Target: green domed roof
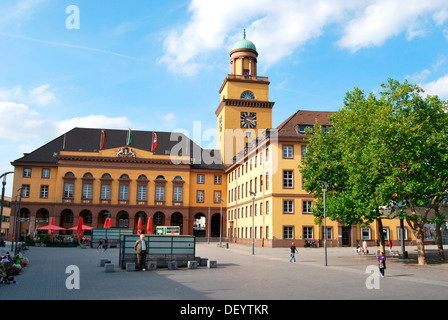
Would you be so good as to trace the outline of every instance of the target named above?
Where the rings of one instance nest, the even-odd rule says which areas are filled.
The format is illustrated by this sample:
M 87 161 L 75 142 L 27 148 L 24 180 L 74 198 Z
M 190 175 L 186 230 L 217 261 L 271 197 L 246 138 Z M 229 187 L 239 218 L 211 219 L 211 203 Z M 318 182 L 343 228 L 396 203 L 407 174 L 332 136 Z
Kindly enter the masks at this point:
M 256 51 L 257 51 L 256 46 L 250 41 L 246 39 L 246 33 L 244 30 L 244 39 L 240 40 L 234 44 L 234 45 L 231 50 L 232 51 L 239 49 L 250 49 Z

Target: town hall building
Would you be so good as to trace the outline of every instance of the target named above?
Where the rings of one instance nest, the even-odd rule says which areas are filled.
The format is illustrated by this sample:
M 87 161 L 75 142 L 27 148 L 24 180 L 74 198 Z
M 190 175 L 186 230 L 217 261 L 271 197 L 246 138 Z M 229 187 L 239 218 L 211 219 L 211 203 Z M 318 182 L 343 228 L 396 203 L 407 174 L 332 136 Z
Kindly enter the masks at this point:
M 329 118 L 333 113 L 298 110 L 274 128 L 272 121 L 275 104 L 270 98 L 268 77 L 258 75 L 258 50 L 245 36 L 232 47 L 230 54 L 230 73 L 225 78 L 219 91 L 220 99 L 215 113 L 217 121 L 217 146 L 215 150 L 203 149 L 184 135 L 178 133 L 164 132 L 76 128 L 11 163 L 15 168 L 13 191 L 21 188 L 20 233 L 47 225 L 52 217 L 56 225 L 69 229 L 77 225 L 79 217 L 83 218 L 85 225 L 102 229 L 106 218 L 111 218 L 113 226 L 136 230 L 139 219 L 143 221 L 143 233 L 154 232 L 157 226 L 179 226 L 181 235 L 195 235 L 199 237 L 225 237 L 231 242 L 249 244 L 254 239 L 256 246 L 285 247 L 294 242 L 299 247 L 309 240 L 323 246 L 323 225 L 316 225 L 311 210 L 315 199 L 303 189 L 302 177 L 298 167 L 306 154 L 308 137 L 306 129 L 317 122 L 324 131 L 331 125 Z M 327 242 L 329 246 L 354 246 L 356 242 L 365 240 L 377 245 L 377 226 L 346 226 L 340 222 L 327 220 Z M 386 238 L 399 241 L 399 221 L 388 220 L 383 222 Z M 151 217 L 153 230 L 146 230 L 146 222 Z M 404 236 L 408 238 L 407 227 Z

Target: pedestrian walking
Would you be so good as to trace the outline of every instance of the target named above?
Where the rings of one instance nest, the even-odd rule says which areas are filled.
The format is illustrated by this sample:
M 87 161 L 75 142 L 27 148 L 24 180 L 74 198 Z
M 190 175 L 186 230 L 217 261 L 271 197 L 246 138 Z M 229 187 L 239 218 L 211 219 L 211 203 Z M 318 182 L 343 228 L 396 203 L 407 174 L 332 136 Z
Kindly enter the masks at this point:
M 293 241 L 292 244 L 290 248 L 291 251 L 290 258 L 289 262 L 292 262 L 293 259 L 295 263 L 296 261 L 295 256 L 295 252 L 297 252 L 297 250 Z
M 104 246 L 104 253 L 108 248 L 108 239 L 106 236 Z
M 389 251 L 391 254 L 392 248 L 392 243 L 390 239 L 388 242 Z
M 363 252 L 364 254 L 368 254 L 368 246 L 366 240 L 364 240 L 362 245 L 363 249 Z
M 99 242 L 97 249 L 97 253 L 100 249 L 101 251 L 103 247 L 103 239 L 100 239 Z
M 384 278 L 385 274 L 386 266 L 386 255 L 385 257 L 384 252 L 381 252 L 377 259 L 379 263 L 379 269 L 382 277 Z

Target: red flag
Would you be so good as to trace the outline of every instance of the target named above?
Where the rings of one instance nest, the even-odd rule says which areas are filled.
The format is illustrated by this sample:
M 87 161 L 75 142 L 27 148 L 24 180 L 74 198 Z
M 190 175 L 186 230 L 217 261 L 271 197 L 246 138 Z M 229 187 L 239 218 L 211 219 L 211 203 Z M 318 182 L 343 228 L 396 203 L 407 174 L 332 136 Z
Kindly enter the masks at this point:
M 154 131 L 153 133 L 153 139 L 152 150 L 150 151 L 155 151 L 157 147 L 157 135 Z
M 106 135 L 105 130 L 102 130 L 101 135 L 100 149 L 103 149 L 105 145 L 106 141 Z

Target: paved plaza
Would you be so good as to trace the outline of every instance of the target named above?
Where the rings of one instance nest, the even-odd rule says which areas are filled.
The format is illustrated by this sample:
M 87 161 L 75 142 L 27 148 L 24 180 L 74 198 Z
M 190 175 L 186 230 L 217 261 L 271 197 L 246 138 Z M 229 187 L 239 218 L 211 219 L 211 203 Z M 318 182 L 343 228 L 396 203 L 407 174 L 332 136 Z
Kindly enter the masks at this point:
M 374 273 L 365 273 L 369 266 L 377 266 L 375 255 L 359 256 L 354 253 L 353 248 L 328 248 L 328 266 L 324 267 L 324 248 L 298 248 L 297 262 L 289 262 L 289 248 L 256 248 L 253 256 L 251 246 L 230 244 L 228 248 L 217 247 L 217 243 L 197 243 L 196 256 L 216 260 L 218 264 L 217 268 L 200 267 L 196 269 L 179 268 L 178 270 L 159 269 L 155 271 L 131 272 L 118 268 L 119 252 L 115 247 L 99 253 L 96 249 L 31 247 L 23 254 L 30 259 L 30 264 L 16 277 L 17 283 L 9 285 L 0 284 L 0 300 L 7 300 L 208 300 L 317 300 L 326 299 L 351 300 L 355 299 L 366 300 L 389 300 L 402 299 L 435 300 L 448 298 L 448 263 L 431 263 L 426 266 L 418 266 L 415 258 L 416 247 L 407 247 L 410 259 L 404 260 L 394 257 L 388 258 L 386 277 L 379 279 L 379 288 L 369 289 L 367 285 Z M 72 273 L 66 273 L 68 266 L 77 266 L 80 273 L 79 283 L 81 288 L 69 290 L 66 285 L 66 280 Z M 100 267 L 100 258 L 110 259 L 115 265 L 115 273 L 106 273 L 104 267 Z M 436 255 L 436 246 L 427 246 L 428 255 Z M 3 253 L 10 248 L 8 243 L 6 248 L 1 248 Z M 377 248 L 370 248 L 370 252 L 376 252 Z

